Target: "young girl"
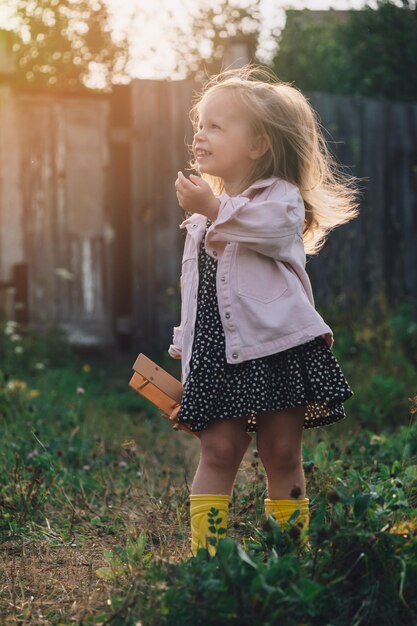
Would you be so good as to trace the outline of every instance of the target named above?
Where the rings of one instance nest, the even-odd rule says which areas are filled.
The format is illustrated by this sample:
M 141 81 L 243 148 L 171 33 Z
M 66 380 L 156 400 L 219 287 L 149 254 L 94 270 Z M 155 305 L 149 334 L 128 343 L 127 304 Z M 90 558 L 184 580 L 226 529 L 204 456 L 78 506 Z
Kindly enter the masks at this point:
M 309 511 L 301 455 L 302 429 L 328 425 L 345 418 L 343 402 L 354 395 L 332 351 L 333 332 L 315 309 L 311 285 L 305 269 L 306 254 L 317 254 L 330 230 L 358 215 L 353 178 L 342 176 L 330 154 L 310 104 L 296 88 L 275 79 L 251 65 L 210 78 L 190 113 L 195 132 L 192 147 L 194 158 L 191 164 L 200 176 L 179 173 L 175 185 L 179 205 L 190 215 L 179 227 L 187 230 L 181 272 L 181 324 L 175 328 L 169 355 L 182 359 L 183 398 L 177 418 L 200 436 L 201 454 L 190 495 L 191 549 L 194 556 L 199 546 L 206 546 L 212 555 L 217 549 L 208 539 L 213 533 L 220 538 L 225 536 L 229 503 L 236 473 L 251 439 L 249 432 L 256 432 L 257 449 L 266 472 L 268 495 L 265 499 L 265 512 L 284 524 L 297 509 L 301 526 L 308 529 Z

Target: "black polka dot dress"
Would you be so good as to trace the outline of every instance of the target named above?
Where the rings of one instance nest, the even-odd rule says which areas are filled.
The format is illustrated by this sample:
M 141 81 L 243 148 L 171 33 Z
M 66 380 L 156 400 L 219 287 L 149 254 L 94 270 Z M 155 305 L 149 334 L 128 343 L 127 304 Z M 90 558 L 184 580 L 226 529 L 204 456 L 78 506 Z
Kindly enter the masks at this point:
M 225 353 L 225 338 L 217 302 L 216 283 L 217 261 L 205 252 L 205 237 L 202 238 L 199 254 L 199 279 L 198 298 L 193 347 L 190 363 L 190 371 L 185 383 L 178 419 L 193 431 L 203 431 L 211 422 L 248 416 L 246 432 L 257 432 L 256 414 L 263 412 L 301 406 L 306 406 L 304 428 L 312 428 L 332 424 L 346 417 L 343 404 L 353 393 L 335 357 L 323 338 L 317 337 L 307 343 L 264 357 L 252 359 L 236 364 L 227 363 Z M 211 223 L 208 218 L 206 232 Z

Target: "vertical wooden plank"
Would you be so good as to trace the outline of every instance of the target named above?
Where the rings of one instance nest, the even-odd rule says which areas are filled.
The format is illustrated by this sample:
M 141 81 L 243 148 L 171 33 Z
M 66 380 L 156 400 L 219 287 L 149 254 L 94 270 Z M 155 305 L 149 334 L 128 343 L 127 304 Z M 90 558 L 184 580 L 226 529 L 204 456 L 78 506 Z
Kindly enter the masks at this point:
M 358 217 L 353 222 L 340 226 L 329 233 L 325 243 L 318 255 L 307 258 L 307 270 L 311 280 L 317 309 L 344 308 L 353 304 L 358 294 L 358 285 L 361 279 L 362 273 L 359 269 L 360 265 L 359 260 Z M 330 151 L 338 163 L 343 166 L 345 172 L 350 173 L 345 166 L 354 164 L 360 155 L 358 140 L 361 131 L 360 114 L 360 101 L 352 101 L 350 97 L 316 93 L 309 94 L 313 108 L 317 111 L 322 131 Z M 353 142 L 349 141 L 352 136 Z
M 21 126 L 22 166 L 24 197 L 24 218 L 27 259 L 29 264 L 29 303 L 31 314 L 31 322 L 37 327 L 42 329 L 58 323 L 54 288 L 56 261 L 56 253 L 54 219 L 55 198 L 53 151 L 54 132 L 50 114 L 51 101 L 46 97 L 35 99 L 28 97 L 21 100 Z
M 132 133 L 130 85 L 115 85 L 110 96 L 110 117 L 109 121 L 110 153 L 108 208 L 109 219 L 114 239 L 112 246 L 114 252 L 111 267 L 111 280 L 113 295 L 112 308 L 114 312 L 114 331 L 118 345 L 123 348 L 129 347 L 132 339 L 133 321 L 132 285 L 133 277 L 132 254 L 132 202 L 131 193 L 133 170 L 131 163 L 131 149 Z
M 390 272 L 391 278 L 389 287 L 392 298 L 398 303 L 406 296 L 417 296 L 417 290 L 417 179 L 417 120 L 416 115 L 417 105 L 409 103 L 391 103 L 390 146 L 390 169 L 386 172 L 390 183 L 390 205 L 391 229 L 386 231 L 386 253 L 385 257 L 390 265 L 395 271 Z
M 189 81 L 164 82 L 160 101 L 165 103 L 161 111 L 162 118 L 165 122 L 165 128 L 159 144 L 163 149 L 159 156 L 161 164 L 160 191 L 158 198 L 161 204 L 159 208 L 160 220 L 163 227 L 158 228 L 156 249 L 161 252 L 158 256 L 159 262 L 158 288 L 157 293 L 158 346 L 162 349 L 166 348 L 171 341 L 172 327 L 179 322 L 179 294 L 175 287 L 179 280 L 181 265 L 181 256 L 185 233 L 179 230 L 179 225 L 184 217 L 184 211 L 179 207 L 175 192 L 174 184 L 178 171 L 182 170 L 187 176 L 189 172 L 188 165 L 190 155 L 187 145 L 191 142 L 191 126 L 188 115 L 191 97 Z
M 111 299 L 110 263 L 112 236 L 108 237 L 109 224 L 107 214 L 107 171 L 109 158 L 107 138 L 108 114 L 109 105 L 107 101 L 77 98 L 67 102 L 63 111 L 65 118 L 66 147 L 65 170 L 67 233 L 71 261 L 70 270 L 73 277 L 69 291 L 69 307 L 62 322 L 69 334 L 71 340 L 77 343 L 94 344 L 106 344 L 112 340 L 111 326 L 112 314 L 110 303 Z
M 152 167 L 156 165 L 152 161 L 151 138 L 152 129 L 151 124 L 150 112 L 156 108 L 155 94 L 150 85 L 151 81 L 146 80 L 132 81 L 132 112 L 133 132 L 132 153 L 132 166 L 134 174 L 132 181 L 133 222 L 132 226 L 133 274 L 134 279 L 133 292 L 135 333 L 145 350 L 152 346 L 155 334 L 155 321 L 153 313 L 153 299 L 152 286 L 154 282 L 155 269 L 154 264 L 154 233 L 155 216 L 153 209 L 151 193 Z
M 191 142 L 191 126 L 188 116 L 193 86 L 189 81 L 162 82 L 158 81 L 134 81 L 132 88 L 132 105 L 134 124 L 134 143 L 132 155 L 134 176 L 132 189 L 134 220 L 133 236 L 134 276 L 134 315 L 138 342 L 143 350 L 166 349 L 171 341 L 172 326 L 179 323 L 179 296 L 178 287 L 180 264 L 184 233 L 178 229 L 184 215 L 177 202 L 174 185 L 178 169 L 185 170 L 190 159 L 184 141 Z
M 19 266 L 24 262 L 24 238 L 22 225 L 23 201 L 20 184 L 21 169 L 20 164 L 19 120 L 17 110 L 17 97 L 10 84 L 5 82 L 0 85 L 0 282 L 7 282 L 12 280 L 14 267 Z M 20 319 L 26 319 L 29 311 L 21 309 L 28 303 L 18 302 L 20 309 Z M 14 318 L 19 313 L 13 308 L 6 313 Z
M 364 287 L 364 277 L 362 269 L 361 256 L 365 253 L 361 234 L 366 214 L 360 211 L 359 216 L 337 229 L 331 234 L 332 246 L 331 251 L 332 257 L 337 258 L 337 266 L 339 270 L 337 277 L 337 285 L 332 285 L 337 292 L 338 304 L 342 307 L 358 309 L 360 305 L 358 298 Z M 335 100 L 335 112 L 339 131 L 337 138 L 338 142 L 336 154 L 339 162 L 347 175 L 359 176 L 362 168 L 362 151 L 361 120 L 363 104 L 362 99 L 357 97 L 337 96 Z M 331 302 L 331 294 L 327 293 L 327 302 Z
M 105 171 L 108 161 L 106 132 L 108 103 L 95 99 L 70 97 L 62 101 L 49 96 L 23 95 L 20 100 L 21 132 L 23 184 L 25 202 L 26 252 L 30 270 L 30 287 L 31 321 L 35 327 L 42 329 L 58 325 L 67 330 L 71 341 L 90 344 L 109 343 L 111 311 L 108 305 L 108 290 L 103 289 L 108 269 L 106 242 L 106 180 Z

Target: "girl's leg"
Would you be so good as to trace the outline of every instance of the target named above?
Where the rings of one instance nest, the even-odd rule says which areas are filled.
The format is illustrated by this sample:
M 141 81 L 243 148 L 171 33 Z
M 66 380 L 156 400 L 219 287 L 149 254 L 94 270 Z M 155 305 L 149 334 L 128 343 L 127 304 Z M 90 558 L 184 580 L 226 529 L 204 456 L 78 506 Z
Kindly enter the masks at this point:
M 191 494 L 225 494 L 230 495 L 239 466 L 252 438 L 246 432 L 247 417 L 214 422 L 201 432 L 200 441 L 201 445 L 200 460 L 192 485 Z
M 269 497 L 265 498 L 265 516 L 273 515 L 279 524 L 285 524 L 298 509 L 297 526 L 307 532 L 309 524 L 309 502 L 305 492 L 305 479 L 302 464 L 302 451 L 301 447 L 302 433 L 304 421 L 305 407 L 263 413 L 257 416 L 258 430 L 257 443 L 258 451 L 266 471 Z M 303 537 L 302 544 L 306 541 L 306 536 Z
M 224 538 L 227 532 L 228 512 L 234 480 L 243 456 L 251 439 L 246 432 L 247 418 L 238 418 L 225 421 L 214 422 L 202 432 L 200 437 L 201 449 L 200 461 L 193 482 L 190 497 L 191 539 L 191 553 L 196 556 L 199 546 L 207 547 L 211 556 L 216 553 L 218 540 Z
M 306 498 L 305 478 L 302 463 L 302 436 L 305 411 L 305 406 L 278 411 L 264 412 L 257 415 L 258 430 L 257 435 L 257 448 L 267 475 L 268 498 L 275 499 Z M 301 492 L 296 495 L 290 495 L 295 485 L 299 486 Z

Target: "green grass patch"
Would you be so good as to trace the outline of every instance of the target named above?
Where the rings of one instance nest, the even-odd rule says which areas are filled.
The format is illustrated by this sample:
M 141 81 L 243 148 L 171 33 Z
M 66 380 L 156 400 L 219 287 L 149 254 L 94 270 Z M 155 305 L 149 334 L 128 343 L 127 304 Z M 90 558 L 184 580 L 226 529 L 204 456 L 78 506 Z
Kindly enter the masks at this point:
M 300 546 L 296 529 L 284 532 L 272 519 L 264 519 L 265 474 L 252 445 L 245 458 L 233 493 L 227 539 L 219 542 L 217 555 L 211 559 L 203 549 L 196 558 L 189 558 L 189 489 L 198 456 L 198 439 L 186 434 L 173 432 L 157 411 L 127 387 L 135 354 L 76 353 L 59 334 L 38 337 L 10 323 L 0 328 L 0 419 L 2 432 L 0 489 L 1 589 L 0 610 L 4 623 L 168 625 L 252 625 L 371 626 L 414 625 L 417 621 L 417 440 L 416 409 L 417 329 L 411 306 L 406 305 L 378 320 L 368 314 L 339 320 L 333 350 L 355 394 L 346 404 L 347 419 L 331 427 L 305 432 L 303 454 L 311 508 L 309 545 Z M 177 364 L 161 354 L 160 362 L 178 376 Z

